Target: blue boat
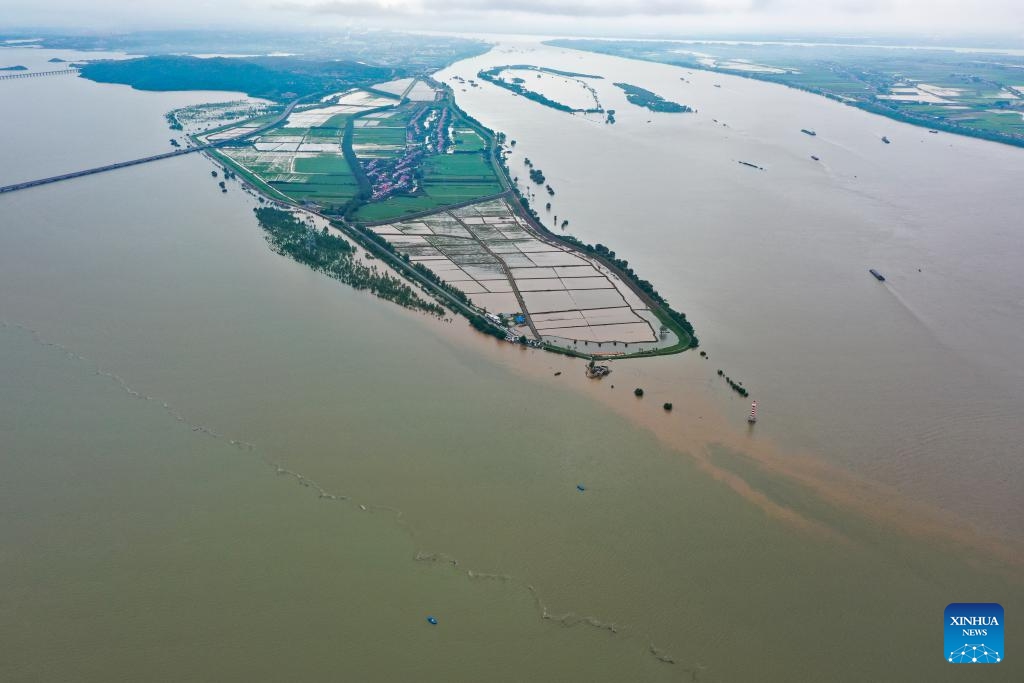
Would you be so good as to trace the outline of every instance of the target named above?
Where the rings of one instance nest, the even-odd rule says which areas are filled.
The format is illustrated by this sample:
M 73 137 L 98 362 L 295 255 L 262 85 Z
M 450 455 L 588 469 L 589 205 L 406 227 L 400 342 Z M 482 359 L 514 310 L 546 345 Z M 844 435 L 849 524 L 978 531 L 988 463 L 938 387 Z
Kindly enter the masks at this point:
M 887 279 L 880 273 L 874 269 L 869 269 L 869 273 L 875 277 L 879 281 L 883 282 Z

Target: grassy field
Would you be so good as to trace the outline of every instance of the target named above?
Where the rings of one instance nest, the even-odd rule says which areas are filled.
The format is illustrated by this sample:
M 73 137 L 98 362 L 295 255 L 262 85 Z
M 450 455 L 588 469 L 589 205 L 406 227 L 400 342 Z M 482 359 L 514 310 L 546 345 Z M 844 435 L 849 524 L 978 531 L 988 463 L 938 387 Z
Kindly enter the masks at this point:
M 481 153 L 468 152 L 434 156 L 425 161 L 425 175 L 429 178 L 451 177 L 456 178 L 494 178 L 494 174 L 488 161 Z
M 343 175 L 354 178 L 351 170 L 348 166 L 343 157 L 333 154 L 320 154 L 310 157 L 301 157 L 294 160 L 295 173 L 314 174 Z
M 405 127 L 392 127 L 376 126 L 374 127 L 362 127 L 354 130 L 353 141 L 354 145 L 399 145 L 404 146 L 406 141 L 406 131 Z
M 400 196 L 392 197 L 380 202 L 371 203 L 361 207 L 357 215 L 357 219 L 371 222 L 389 220 L 407 214 L 430 210 L 440 205 L 435 199 L 429 196 Z
M 486 143 L 482 137 L 472 129 L 464 127 L 459 127 L 455 129 L 455 143 L 457 152 L 474 152 L 483 151 L 486 147 Z

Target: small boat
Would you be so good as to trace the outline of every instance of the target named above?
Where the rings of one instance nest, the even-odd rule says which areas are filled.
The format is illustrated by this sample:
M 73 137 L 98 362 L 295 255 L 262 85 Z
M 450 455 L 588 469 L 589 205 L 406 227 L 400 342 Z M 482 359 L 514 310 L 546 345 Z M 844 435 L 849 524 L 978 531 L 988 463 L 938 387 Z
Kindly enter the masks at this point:
M 815 131 L 810 129 L 802 128 L 801 131 L 803 133 L 810 136 L 816 136 L 816 132 Z
M 889 138 L 887 136 L 883 136 L 881 139 L 883 143 L 888 144 L 892 143 L 891 142 Z
M 869 269 L 869 273 L 875 277 L 879 281 L 883 282 L 887 279 L 881 273 L 874 269 Z
M 811 155 L 812 160 L 819 161 L 820 161 L 820 159 L 819 157 L 815 155 Z

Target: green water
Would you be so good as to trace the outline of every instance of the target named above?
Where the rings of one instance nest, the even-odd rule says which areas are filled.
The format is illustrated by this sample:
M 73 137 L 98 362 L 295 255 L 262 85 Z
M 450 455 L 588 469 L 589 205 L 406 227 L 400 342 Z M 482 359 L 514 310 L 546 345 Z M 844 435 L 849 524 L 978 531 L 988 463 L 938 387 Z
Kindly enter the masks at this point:
M 696 465 L 704 441 L 678 451 L 568 384 L 579 363 L 510 349 L 497 355 L 483 336 L 453 343 L 450 327 L 359 293 L 270 252 L 237 184 L 222 196 L 204 160 L 195 156 L 0 197 L 0 474 L 0 680 L 228 680 L 625 681 L 955 680 L 964 672 L 941 661 L 943 607 L 953 601 L 999 601 L 1010 617 L 1024 609 L 1024 588 L 995 560 L 968 557 L 837 508 L 739 454 L 712 447 L 711 461 L 826 531 L 818 534 L 771 516 Z M 1013 628 L 1005 663 L 983 669 L 984 680 L 1021 680 Z M 638 362 L 615 372 L 644 384 L 660 365 Z M 565 370 L 562 378 L 516 371 L 516 358 Z M 80 105 L 101 107 L 106 87 L 96 86 Z M 682 419 L 689 402 L 680 395 L 672 419 Z

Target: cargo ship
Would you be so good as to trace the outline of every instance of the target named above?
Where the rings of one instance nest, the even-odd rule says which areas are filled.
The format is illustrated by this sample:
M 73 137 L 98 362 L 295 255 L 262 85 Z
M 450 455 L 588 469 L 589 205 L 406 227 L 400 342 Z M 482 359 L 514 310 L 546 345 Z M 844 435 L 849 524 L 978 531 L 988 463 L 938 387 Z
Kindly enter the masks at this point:
M 879 281 L 883 282 L 887 279 L 882 274 L 875 269 L 869 269 L 869 273 L 875 277 Z
M 810 129 L 802 128 L 801 131 L 803 133 L 810 136 L 816 136 L 816 132 L 815 131 Z

